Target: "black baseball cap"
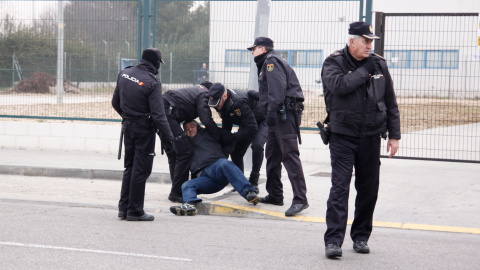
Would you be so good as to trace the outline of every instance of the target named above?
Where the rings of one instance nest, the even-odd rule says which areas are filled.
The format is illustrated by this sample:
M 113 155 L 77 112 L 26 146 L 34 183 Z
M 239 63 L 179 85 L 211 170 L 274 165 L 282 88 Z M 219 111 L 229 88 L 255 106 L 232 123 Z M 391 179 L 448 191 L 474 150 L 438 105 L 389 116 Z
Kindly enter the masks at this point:
M 151 63 L 158 69 L 160 65 L 160 62 L 164 64 L 166 64 L 165 63 L 162 58 L 162 54 L 161 51 L 156 48 L 147 48 L 149 49 L 145 49 L 142 54 L 142 59 L 149 61 Z
M 260 37 L 256 38 L 253 45 L 247 48 L 247 49 L 251 51 L 252 50 L 257 46 L 261 46 L 273 48 L 274 47 L 273 42 L 274 41 L 267 37 Z
M 221 98 L 225 91 L 225 87 L 220 83 L 214 83 L 210 88 L 208 92 L 208 93 L 210 97 L 208 103 L 208 104 L 210 107 L 214 107 L 218 106 L 219 103 Z
M 373 40 L 374 39 L 379 39 L 381 38 L 373 34 L 373 28 L 371 24 L 361 21 L 357 21 L 359 22 L 354 22 L 350 24 L 350 27 L 348 33 L 351 35 L 356 35 L 364 37 L 364 38 Z

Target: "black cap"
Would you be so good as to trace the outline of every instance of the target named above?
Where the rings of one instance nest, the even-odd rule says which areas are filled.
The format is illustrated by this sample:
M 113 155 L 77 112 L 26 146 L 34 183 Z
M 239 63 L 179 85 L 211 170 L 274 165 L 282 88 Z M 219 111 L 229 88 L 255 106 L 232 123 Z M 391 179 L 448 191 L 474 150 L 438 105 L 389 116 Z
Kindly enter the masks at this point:
M 142 59 L 149 61 L 151 63 L 158 69 L 160 65 L 160 62 L 164 64 L 166 64 L 165 63 L 162 58 L 162 54 L 161 51 L 155 48 L 147 48 L 149 49 L 145 49 L 142 54 Z
M 221 84 L 220 83 L 216 83 L 212 85 L 209 90 L 208 93 L 210 97 L 208 103 L 209 106 L 212 107 L 216 107 L 219 103 L 221 98 L 225 91 L 225 87 Z
M 247 48 L 250 51 L 254 49 L 254 47 L 258 46 L 262 46 L 272 48 L 274 47 L 273 42 L 274 41 L 267 37 L 260 37 L 256 38 L 253 45 Z
M 381 39 L 377 36 L 373 34 L 373 28 L 371 24 L 361 21 L 357 22 L 350 23 L 350 27 L 348 33 L 351 35 L 356 35 L 361 36 L 365 38 L 373 40 L 374 39 Z
M 209 81 L 205 81 L 199 84 L 207 88 L 208 89 L 210 89 L 213 84 L 214 83 L 212 83 Z

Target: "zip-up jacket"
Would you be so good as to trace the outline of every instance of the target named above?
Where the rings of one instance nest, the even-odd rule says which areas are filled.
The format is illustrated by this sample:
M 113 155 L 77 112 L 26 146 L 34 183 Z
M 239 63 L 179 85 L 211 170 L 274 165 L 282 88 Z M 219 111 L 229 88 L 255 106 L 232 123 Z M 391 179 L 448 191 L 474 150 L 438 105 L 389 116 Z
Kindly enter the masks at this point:
M 221 158 L 225 158 L 225 155 L 223 154 L 221 145 L 217 141 L 213 139 L 205 129 L 197 125 L 197 134 L 189 140 L 193 149 L 192 150 L 193 153 L 190 168 L 192 175 L 196 175 L 199 171 L 210 165 L 214 163 Z
M 244 140 L 256 134 L 258 130 L 258 122 L 263 120 L 264 116 L 260 109 L 260 103 L 250 98 L 245 90 L 239 90 L 227 89 L 227 98 L 223 106 L 220 110 L 215 107 L 215 109 L 219 114 L 222 120 L 222 128 L 230 132 L 234 124 L 239 126 L 238 132 L 235 133 L 235 140 Z
M 370 75 L 365 66 L 356 67 L 355 60 L 348 52 L 348 46 L 342 50 L 339 50 L 330 55 L 324 62 L 321 76 L 323 84 L 326 107 L 330 122 L 331 132 L 342 134 L 355 137 L 368 136 L 384 133 L 388 131 L 389 138 L 400 139 L 400 123 L 399 112 L 393 87 L 393 83 L 385 61 L 380 55 L 372 54 L 368 57 L 373 57 L 375 62 L 375 72 Z
M 171 106 L 175 107 L 177 112 L 176 119 L 179 122 L 195 120 L 198 117 L 212 137 L 218 141 L 220 138 L 220 134 L 217 126 L 212 117 L 212 113 L 210 108 L 208 105 L 208 92 L 207 88 L 201 85 L 195 85 L 197 86 L 188 87 L 175 90 L 169 90 L 165 92 L 163 98 L 169 102 Z
M 298 102 L 303 102 L 304 100 L 303 92 L 298 79 L 294 71 L 284 59 L 274 51 L 266 52 L 266 57 L 261 69 L 259 71 L 259 93 L 260 107 L 262 110 L 264 116 L 273 116 L 277 114 L 285 103 L 286 101 L 291 103 L 291 98 L 296 97 Z
M 112 100 L 112 106 L 122 118 L 140 121 L 145 124 L 145 128 L 149 128 L 152 120 L 155 125 L 156 129 L 158 129 L 162 138 L 172 142 L 173 138 L 171 130 L 167 121 L 162 96 L 162 89 L 160 80 L 156 78 L 157 69 L 149 62 L 142 59 L 138 65 L 124 69 L 118 75 L 116 88 L 115 88 Z

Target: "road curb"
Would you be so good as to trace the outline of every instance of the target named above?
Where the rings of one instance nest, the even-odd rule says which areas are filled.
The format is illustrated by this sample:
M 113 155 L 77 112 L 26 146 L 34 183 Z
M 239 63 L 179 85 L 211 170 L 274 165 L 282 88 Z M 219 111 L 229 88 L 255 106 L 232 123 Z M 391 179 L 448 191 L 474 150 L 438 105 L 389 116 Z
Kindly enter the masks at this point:
M 14 165 L 0 165 L 0 174 L 13 175 L 35 176 L 52 177 L 74 178 L 85 179 L 114 180 L 122 180 L 123 174 L 123 170 L 92 169 L 70 168 L 49 167 Z M 148 180 L 149 182 L 164 183 L 171 184 L 170 174 L 166 172 L 152 172 Z

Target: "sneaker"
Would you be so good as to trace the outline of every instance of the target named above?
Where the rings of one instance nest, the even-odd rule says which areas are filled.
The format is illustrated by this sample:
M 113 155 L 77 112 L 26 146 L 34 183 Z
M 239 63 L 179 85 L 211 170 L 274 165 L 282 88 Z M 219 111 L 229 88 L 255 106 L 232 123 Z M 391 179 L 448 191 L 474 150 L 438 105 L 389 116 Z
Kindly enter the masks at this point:
M 246 198 L 249 203 L 253 203 L 253 205 L 257 205 L 258 203 L 259 201 L 260 203 L 260 198 L 258 197 L 256 192 L 252 190 L 249 190 L 246 196 Z
M 197 211 L 195 205 L 187 203 L 185 203 L 180 206 L 171 206 L 170 209 L 171 212 L 176 215 L 181 216 L 187 215 L 192 216 L 196 215 Z
M 355 241 L 353 245 L 353 249 L 358 253 L 361 253 L 366 254 L 370 253 L 370 250 L 368 246 L 366 241 Z
M 325 253 L 327 257 L 327 258 L 331 258 L 342 257 L 342 250 L 339 244 L 337 243 L 329 243 L 331 244 L 327 244 L 325 248 Z

